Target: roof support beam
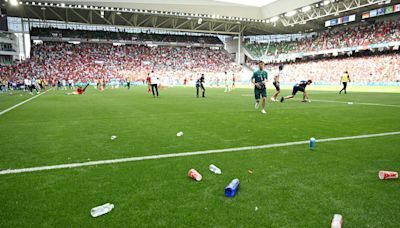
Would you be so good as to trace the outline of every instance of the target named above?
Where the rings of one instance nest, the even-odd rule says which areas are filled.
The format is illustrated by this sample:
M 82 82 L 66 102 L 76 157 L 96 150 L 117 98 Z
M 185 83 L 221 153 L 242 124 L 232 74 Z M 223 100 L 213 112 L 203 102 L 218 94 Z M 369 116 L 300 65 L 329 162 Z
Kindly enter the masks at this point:
M 71 13 L 72 12 L 80 18 L 80 19 L 84 21 L 84 22 L 89 24 L 90 22 L 84 17 L 77 12 L 73 9 L 70 9 Z

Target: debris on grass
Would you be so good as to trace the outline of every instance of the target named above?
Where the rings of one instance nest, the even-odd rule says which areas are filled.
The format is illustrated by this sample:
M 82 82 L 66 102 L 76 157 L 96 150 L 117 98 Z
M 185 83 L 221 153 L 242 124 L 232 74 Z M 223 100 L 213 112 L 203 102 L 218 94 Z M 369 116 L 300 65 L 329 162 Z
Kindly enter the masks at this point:
M 393 171 L 379 171 L 379 174 L 378 172 L 379 179 L 383 180 L 392 179 L 398 179 L 398 173 Z
M 203 180 L 202 179 L 202 176 L 198 171 L 194 169 L 190 169 L 188 173 L 188 176 L 194 180 L 199 181 Z
M 92 208 L 90 212 L 92 217 L 96 217 L 109 213 L 114 207 L 114 205 L 109 203 L 105 203 L 107 204 L 103 204 L 103 205 Z

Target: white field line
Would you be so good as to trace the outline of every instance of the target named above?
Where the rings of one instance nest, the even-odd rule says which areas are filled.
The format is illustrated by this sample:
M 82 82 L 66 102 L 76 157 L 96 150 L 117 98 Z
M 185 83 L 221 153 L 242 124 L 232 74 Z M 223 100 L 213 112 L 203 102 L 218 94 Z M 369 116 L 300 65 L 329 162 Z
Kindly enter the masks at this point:
M 308 144 L 310 141 L 299 141 L 295 142 L 291 142 L 283 143 L 271 144 L 256 146 L 250 146 L 234 148 L 220 149 L 200 151 L 193 152 L 175 153 L 168 154 L 156 155 L 137 157 L 132 157 L 117 159 L 105 160 L 77 163 L 64 164 L 47 166 L 32 167 L 30 168 L 12 169 L 4 170 L 0 171 L 0 175 L 12 174 L 21 173 L 26 173 L 39 171 L 59 169 L 72 168 L 110 164 L 146 160 L 150 160 L 166 158 L 177 157 L 184 157 L 188 156 L 210 154 L 219 153 L 223 153 L 254 150 L 272 148 L 282 147 L 295 145 Z M 369 138 L 376 137 L 380 137 L 394 135 L 400 135 L 400 131 L 396 132 L 390 132 L 375 134 L 362 135 L 320 139 L 317 140 L 318 143 L 323 142 L 327 142 L 347 140 Z
M 311 101 L 316 102 L 334 103 L 344 104 L 353 105 L 358 105 L 375 106 L 392 107 L 400 108 L 400 105 L 383 104 L 373 103 L 354 102 L 349 102 L 351 101 L 346 102 L 342 101 L 326 100 L 319 100 L 311 99 Z M 253 96 L 255 95 L 247 94 L 242 94 L 242 96 Z M 296 98 L 292 100 L 301 100 L 297 98 Z
M 311 99 L 311 101 L 321 102 L 330 103 L 337 103 L 353 105 L 359 105 L 376 106 L 393 107 L 395 107 L 400 108 L 400 105 L 383 104 L 374 103 L 370 103 L 354 102 L 345 102 L 341 101 L 325 100 L 317 100 Z
M 44 94 L 48 91 L 52 89 L 50 89 L 46 91 L 36 95 L 19 103 L 15 105 L 0 112 L 0 116 L 1 116 L 6 113 L 26 103 L 34 99 L 35 99 L 40 96 Z

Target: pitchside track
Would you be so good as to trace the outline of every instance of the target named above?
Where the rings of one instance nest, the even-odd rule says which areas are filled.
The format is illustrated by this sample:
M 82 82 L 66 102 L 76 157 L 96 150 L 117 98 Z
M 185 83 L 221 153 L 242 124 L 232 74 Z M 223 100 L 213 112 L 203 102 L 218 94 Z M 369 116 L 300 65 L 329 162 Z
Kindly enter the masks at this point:
M 42 226 L 184 226 L 205 226 L 294 227 L 328 227 L 334 213 L 343 214 L 345 225 L 351 227 L 395 227 L 400 223 L 397 213 L 400 209 L 398 197 L 399 181 L 378 181 L 378 170 L 398 170 L 400 140 L 399 135 L 400 94 L 351 92 L 346 95 L 320 91 L 310 95 L 313 102 L 304 104 L 296 100 L 279 103 L 268 103 L 268 114 L 264 116 L 255 110 L 250 89 L 237 89 L 227 95 L 221 89 L 207 89 L 207 99 L 196 99 L 193 88 L 171 88 L 163 90 L 159 99 L 152 98 L 143 87 L 135 87 L 130 91 L 123 89 L 106 90 L 102 93 L 92 89 L 84 96 L 66 96 L 62 91 L 52 91 L 22 104 L 17 105 L 32 96 L 0 94 L 0 127 L 0 165 L 1 175 L 1 227 Z M 115 204 L 115 209 L 107 215 L 94 219 L 89 216 L 90 208 L 109 202 Z M 241 184 L 238 195 L 232 199 L 224 198 L 223 189 L 234 178 L 240 178 Z M 185 175 L 190 168 L 196 168 L 203 176 L 203 182 L 194 182 Z M 214 176 L 206 169 L 211 162 L 220 167 L 224 173 L 220 176 Z M 320 140 L 315 151 L 309 151 L 306 140 L 313 136 Z M 52 168 L 76 168 L 28 173 L 19 172 L 42 170 L 44 166 L 61 165 Z M 175 137 L 178 131 L 184 131 L 184 137 Z M 111 135 L 119 136 L 114 142 L 109 139 Z

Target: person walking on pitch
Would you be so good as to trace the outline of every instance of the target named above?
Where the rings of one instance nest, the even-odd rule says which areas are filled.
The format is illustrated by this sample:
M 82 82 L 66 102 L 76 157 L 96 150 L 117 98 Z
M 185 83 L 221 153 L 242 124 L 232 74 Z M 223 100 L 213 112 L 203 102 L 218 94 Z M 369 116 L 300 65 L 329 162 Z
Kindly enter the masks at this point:
M 202 92 L 202 96 L 204 99 L 205 95 L 205 86 L 204 88 L 205 79 L 204 74 L 201 74 L 201 77 L 196 81 L 196 85 L 197 99 L 199 96 L 199 91 L 201 88 Z
M 343 90 L 346 95 L 347 93 L 347 83 L 350 82 L 351 82 L 350 77 L 348 73 L 348 71 L 345 71 L 341 78 L 341 82 L 343 85 L 343 87 L 339 92 L 340 95 L 342 92 Z
M 285 66 L 281 65 L 279 67 L 279 73 L 274 77 L 274 81 L 273 84 L 276 90 L 276 91 L 271 98 L 271 101 L 275 102 L 277 101 L 276 99 L 280 92 L 280 76 L 281 78 L 284 74 L 283 67 Z
M 264 62 L 260 61 L 259 64 L 259 70 L 255 71 L 252 76 L 251 81 L 254 85 L 254 91 L 256 103 L 255 104 L 255 108 L 258 109 L 259 107 L 260 100 L 260 96 L 262 96 L 262 108 L 261 113 L 266 114 L 265 108 L 266 104 L 267 91 L 266 90 L 266 84 L 268 77 L 268 73 L 264 70 L 265 66 Z
M 152 73 L 150 75 L 151 86 L 151 90 L 153 95 L 153 97 L 159 97 L 158 87 L 159 81 L 155 73 L 154 72 L 153 70 Z
M 224 90 L 225 94 L 227 92 L 231 92 L 231 87 L 232 83 L 229 77 L 227 72 L 225 72 L 224 80 L 225 82 L 225 92 Z

